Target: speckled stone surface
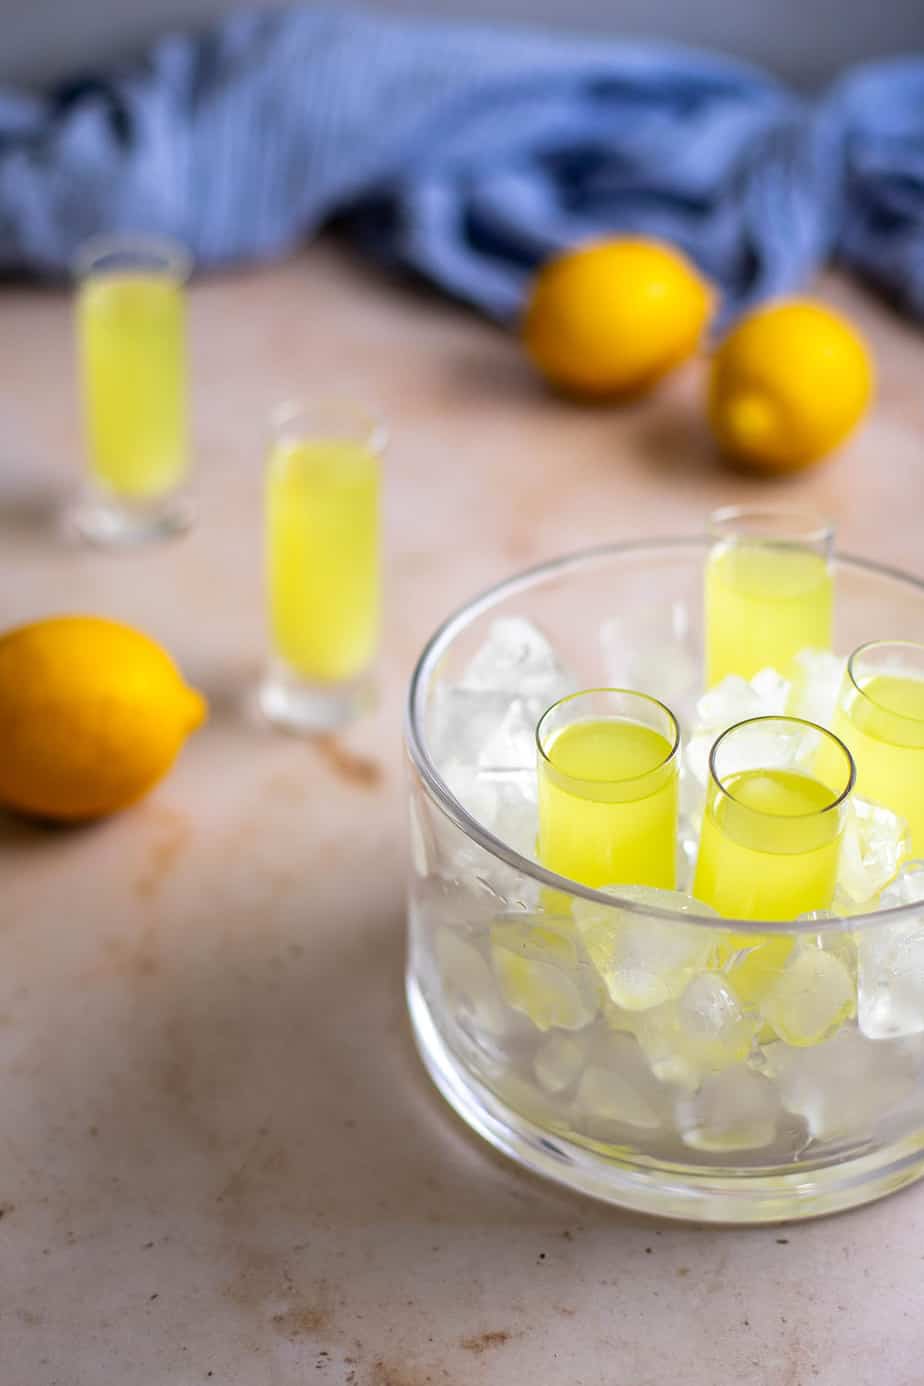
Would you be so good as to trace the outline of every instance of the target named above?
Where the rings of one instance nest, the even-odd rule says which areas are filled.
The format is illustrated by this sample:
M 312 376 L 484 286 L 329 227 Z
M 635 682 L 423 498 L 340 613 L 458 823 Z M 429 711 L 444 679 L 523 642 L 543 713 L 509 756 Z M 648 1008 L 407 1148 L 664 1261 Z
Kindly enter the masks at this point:
M 714 460 L 697 405 L 701 369 L 692 366 L 655 398 L 620 410 L 581 410 L 543 395 L 506 337 L 454 307 L 388 283 L 325 244 L 278 268 L 203 282 L 192 293 L 200 525 L 182 542 L 117 558 L 78 547 L 54 533 L 52 511 L 80 469 L 68 301 L 56 292 L 4 288 L 0 362 L 0 625 L 60 610 L 86 609 L 134 621 L 164 640 L 212 701 L 212 717 L 168 780 L 141 806 L 101 826 L 59 833 L 0 819 L 0 1380 L 4 1386 L 471 1386 L 558 1382 L 572 1386 L 921 1386 L 920 1284 L 924 1275 L 924 1187 L 848 1215 L 784 1229 L 714 1230 L 651 1221 L 598 1206 L 522 1174 L 469 1135 L 429 1086 L 413 1050 L 402 998 L 404 855 L 400 730 L 404 688 L 419 646 L 440 617 L 480 588 L 530 562 L 601 540 L 696 531 L 715 503 L 770 497 L 818 505 L 838 518 L 844 548 L 924 573 L 924 346 L 917 331 L 836 279 L 822 291 L 857 314 L 878 350 L 883 380 L 876 415 L 836 464 L 773 488 L 726 472 Z M 265 415 L 280 396 L 351 390 L 389 415 L 389 613 L 379 712 L 343 737 L 310 744 L 269 735 L 254 718 L 249 697 L 263 657 L 260 495 Z

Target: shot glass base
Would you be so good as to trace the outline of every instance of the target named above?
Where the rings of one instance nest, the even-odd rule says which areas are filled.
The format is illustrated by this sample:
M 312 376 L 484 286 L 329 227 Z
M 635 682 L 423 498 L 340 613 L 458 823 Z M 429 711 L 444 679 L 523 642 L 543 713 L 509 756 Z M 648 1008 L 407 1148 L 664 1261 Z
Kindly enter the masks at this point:
M 195 508 L 189 496 L 179 495 L 148 503 L 129 503 L 112 498 L 90 497 L 78 503 L 69 516 L 73 530 L 87 543 L 104 548 L 130 548 L 168 540 L 188 531 L 195 518 Z
M 275 666 L 267 674 L 258 691 L 258 700 L 263 716 L 275 727 L 294 734 L 305 735 L 332 730 L 354 720 L 369 711 L 374 701 L 374 690 L 370 674 L 365 674 L 341 683 L 314 683 L 298 676 L 284 666 Z

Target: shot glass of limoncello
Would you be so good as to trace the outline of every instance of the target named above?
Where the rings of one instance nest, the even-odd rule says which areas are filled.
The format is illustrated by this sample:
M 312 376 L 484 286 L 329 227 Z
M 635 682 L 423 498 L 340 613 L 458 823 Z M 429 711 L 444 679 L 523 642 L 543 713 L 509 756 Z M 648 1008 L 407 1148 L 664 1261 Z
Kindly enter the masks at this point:
M 380 504 L 382 460 L 386 441 L 383 424 L 368 411 L 349 401 L 333 400 L 282 406 L 274 416 L 274 436 L 266 474 L 265 511 L 266 578 L 272 662 L 259 696 L 265 715 L 276 724 L 295 731 L 325 730 L 350 719 L 368 706 L 372 696 L 372 671 L 378 648 L 381 613 Z
M 749 679 L 768 666 L 788 677 L 792 672 L 794 656 L 804 649 L 830 650 L 832 642 L 834 587 L 831 561 L 835 528 L 821 517 L 802 513 L 727 507 L 713 512 L 708 526 L 712 542 L 705 573 L 706 679 L 710 688 L 731 673 Z
M 789 921 L 809 912 L 829 909 L 833 899 L 844 819 L 855 776 L 852 756 L 837 736 L 815 724 L 788 717 L 761 717 L 737 724 L 717 739 L 710 756 L 710 774 L 693 890 L 695 896 L 726 916 L 748 920 Z
M 856 762 L 858 794 L 888 808 L 906 820 L 911 834 L 913 856 L 924 856 L 924 643 L 879 641 L 863 645 L 849 657 L 834 728 L 851 751 Z
M 590 886 L 637 884 L 673 889 L 676 881 L 679 728 L 671 710 L 652 697 L 631 690 L 601 689 L 578 692 L 562 699 L 546 711 L 537 727 L 539 824 L 538 845 L 541 862 L 559 874 Z
M 117 545 L 132 544 L 170 536 L 188 526 L 193 513 L 185 489 L 189 468 L 185 303 L 185 285 L 192 263 L 183 246 L 166 238 L 132 235 L 93 238 L 79 251 L 75 266 L 77 286 L 76 324 L 88 463 L 85 494 L 73 517 L 81 534 L 97 543 Z

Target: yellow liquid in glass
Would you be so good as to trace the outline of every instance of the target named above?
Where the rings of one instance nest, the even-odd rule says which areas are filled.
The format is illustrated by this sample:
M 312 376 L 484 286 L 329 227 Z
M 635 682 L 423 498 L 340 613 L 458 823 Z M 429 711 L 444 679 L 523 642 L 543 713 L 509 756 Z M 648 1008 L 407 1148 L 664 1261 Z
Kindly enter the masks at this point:
M 539 758 L 539 849 L 541 862 L 558 873 L 592 887 L 613 884 L 644 884 L 671 889 L 676 881 L 677 772 L 669 741 L 654 729 L 624 718 L 578 720 L 560 731 L 546 750 L 550 764 Z
M 705 582 L 707 683 L 710 687 L 732 673 L 747 679 L 768 666 L 787 676 L 792 672 L 793 657 L 804 648 L 827 650 L 832 645 L 833 579 L 825 558 L 804 549 L 735 543 L 718 547 L 707 561 Z
M 744 771 L 726 780 L 727 794 L 712 788 L 704 817 L 693 894 L 725 916 L 746 919 L 792 919 L 809 911 L 827 909 L 832 903 L 840 844 L 840 820 L 836 810 L 825 811 L 832 803 L 832 791 L 819 781 L 797 772 L 773 769 Z M 741 946 L 755 945 L 760 939 L 741 935 Z
M 181 283 L 159 275 L 115 274 L 87 280 L 80 289 L 77 308 L 78 330 L 91 473 L 102 489 L 130 501 L 154 501 L 176 489 L 184 481 L 188 467 L 184 295 Z
M 381 463 L 373 451 L 359 444 L 339 440 L 279 443 L 270 459 L 266 505 L 268 582 L 271 630 L 275 653 L 297 674 L 319 683 L 347 680 L 365 671 L 374 659 L 379 634 L 380 616 L 379 500 Z
M 846 709 L 839 710 L 836 724 L 837 732 L 853 754 L 857 773 L 856 791 L 860 796 L 889 808 L 907 821 L 912 837 L 913 856 L 924 856 L 924 680 L 904 675 L 876 674 L 863 684 L 863 694 L 854 693 Z

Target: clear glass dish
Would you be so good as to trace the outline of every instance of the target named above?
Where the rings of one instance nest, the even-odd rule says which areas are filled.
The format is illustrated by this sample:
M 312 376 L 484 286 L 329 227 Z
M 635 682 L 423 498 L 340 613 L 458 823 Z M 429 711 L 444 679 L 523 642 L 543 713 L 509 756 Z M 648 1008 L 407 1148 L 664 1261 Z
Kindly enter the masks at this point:
M 407 721 L 412 869 L 409 904 L 408 1000 L 417 1045 L 437 1088 L 470 1126 L 520 1164 L 597 1198 L 647 1212 L 710 1222 L 751 1223 L 815 1216 L 863 1203 L 900 1188 L 924 1174 L 924 909 L 920 904 L 804 922 L 750 922 L 672 911 L 574 884 L 539 865 L 515 817 L 501 837 L 482 826 L 446 783 L 453 776 L 433 737 L 441 703 L 499 618 L 519 617 L 536 624 L 584 689 L 619 683 L 662 698 L 684 721 L 702 689 L 704 537 L 611 545 L 549 563 L 500 584 L 448 619 L 424 649 L 411 682 Z M 805 957 L 810 983 L 819 968 L 839 1007 L 821 1039 L 787 1041 L 761 1017 L 731 1015 L 720 1046 L 679 1044 L 668 1023 L 679 1001 L 676 974 L 685 967 L 714 1015 L 723 1011 L 721 960 L 752 941 L 784 957 Z M 835 650 L 846 653 L 868 640 L 924 640 L 924 583 L 876 563 L 836 556 Z M 653 954 L 658 1006 L 628 1011 L 616 1004 L 592 959 L 594 938 Z M 881 986 L 886 1015 L 861 1029 L 856 1012 L 859 975 L 868 1016 Z

